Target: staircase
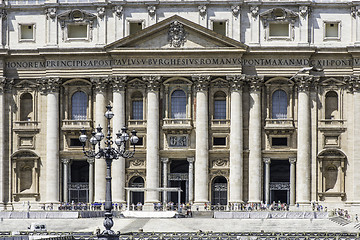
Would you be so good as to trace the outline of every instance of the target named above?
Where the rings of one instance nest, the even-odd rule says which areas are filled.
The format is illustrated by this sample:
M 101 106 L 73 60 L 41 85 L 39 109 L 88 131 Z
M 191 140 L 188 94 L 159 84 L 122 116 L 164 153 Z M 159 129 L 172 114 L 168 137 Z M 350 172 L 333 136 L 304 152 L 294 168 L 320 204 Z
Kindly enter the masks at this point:
M 342 217 L 338 216 L 335 217 L 333 217 L 329 218 L 329 220 L 342 226 L 344 226 L 352 222 Z

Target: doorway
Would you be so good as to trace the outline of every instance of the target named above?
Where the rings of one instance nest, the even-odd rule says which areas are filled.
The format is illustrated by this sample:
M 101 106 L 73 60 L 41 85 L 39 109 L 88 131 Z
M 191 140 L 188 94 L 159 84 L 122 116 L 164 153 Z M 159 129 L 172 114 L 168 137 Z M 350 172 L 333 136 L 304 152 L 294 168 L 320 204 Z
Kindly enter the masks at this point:
M 283 203 L 289 204 L 290 202 L 290 164 L 288 160 L 271 160 L 270 169 L 270 202 Z
M 135 205 L 140 202 L 140 203 L 144 204 L 144 192 L 131 191 L 130 199 L 130 203 Z M 138 188 L 143 188 L 144 186 L 144 180 L 142 177 L 138 176 L 136 177 L 131 178 L 129 183 L 129 187 Z
M 81 203 L 87 203 L 89 200 L 89 163 L 86 161 L 80 161 L 82 160 L 77 161 L 73 160 L 71 164 L 70 171 L 70 180 L 68 184 L 68 202 Z
M 188 197 L 188 182 L 189 162 L 186 160 L 172 160 L 170 164 L 170 172 L 168 175 L 168 186 L 170 187 L 174 187 L 181 188 L 182 191 L 180 197 L 180 203 L 187 203 L 189 198 Z M 178 193 L 176 192 L 169 192 L 168 195 L 168 201 L 176 203 L 178 202 Z

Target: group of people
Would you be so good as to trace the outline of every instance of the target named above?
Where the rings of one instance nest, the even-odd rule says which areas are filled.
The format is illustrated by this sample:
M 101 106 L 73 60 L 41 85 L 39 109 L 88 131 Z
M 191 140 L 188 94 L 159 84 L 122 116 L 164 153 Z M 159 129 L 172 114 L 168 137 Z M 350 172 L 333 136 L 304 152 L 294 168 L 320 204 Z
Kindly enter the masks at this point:
M 348 210 L 343 209 L 339 208 L 333 210 L 333 215 L 342 217 L 348 220 L 350 220 L 351 217 L 348 211 Z M 355 219 L 355 221 L 358 221 L 358 218 L 356 214 Z

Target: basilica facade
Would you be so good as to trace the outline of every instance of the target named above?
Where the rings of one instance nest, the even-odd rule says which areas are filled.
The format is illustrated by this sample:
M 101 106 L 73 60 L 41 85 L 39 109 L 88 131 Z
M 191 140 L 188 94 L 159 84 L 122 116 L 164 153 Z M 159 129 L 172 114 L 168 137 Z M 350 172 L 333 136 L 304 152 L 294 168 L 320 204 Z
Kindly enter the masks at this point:
M 101 202 L 105 201 L 106 165 L 104 159 L 91 159 L 84 156 L 79 138 L 81 128 L 86 129 L 88 136 L 99 123 L 104 129 L 107 125 L 104 114 L 109 103 L 113 108 L 114 116 L 111 126 L 113 136 L 124 126 L 137 131 L 139 137 L 134 158 L 115 160 L 112 165 L 112 196 L 115 203 L 140 202 L 148 206 L 158 202 L 178 202 L 177 192 L 158 192 L 157 188 L 181 188 L 180 202 L 189 202 L 202 208 L 205 203 L 220 206 L 238 203 L 280 202 L 306 208 L 314 201 L 330 207 L 355 208 L 360 205 L 360 176 L 356 173 L 360 166 L 360 67 L 360 6 L 357 2 L 345 0 L 290 1 L 286 0 L 209 1 L 91 0 L 0 0 L 1 21 L 0 58 L 0 210 L 20 209 L 24 202 L 29 202 L 35 210 L 44 204 L 58 204 L 62 202 Z M 144 188 L 146 191 L 125 191 L 133 188 Z

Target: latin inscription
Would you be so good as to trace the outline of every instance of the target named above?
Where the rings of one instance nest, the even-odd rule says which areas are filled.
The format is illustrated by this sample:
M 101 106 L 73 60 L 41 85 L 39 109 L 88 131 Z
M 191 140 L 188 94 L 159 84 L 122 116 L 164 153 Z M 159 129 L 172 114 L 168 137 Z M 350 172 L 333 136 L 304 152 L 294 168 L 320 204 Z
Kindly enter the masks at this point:
M 170 136 L 169 139 L 169 146 L 172 147 L 186 147 L 187 145 L 187 136 Z
M 348 59 L 305 59 L 301 58 L 285 59 L 278 59 L 257 58 L 253 59 L 229 58 L 217 58 L 212 58 L 131 58 L 109 59 L 72 60 L 21 61 L 11 61 L 5 62 L 5 67 L 8 69 L 24 69 L 71 68 L 102 68 L 125 67 L 162 67 L 169 66 L 173 67 L 210 66 L 216 67 L 231 66 L 253 67 L 260 66 L 278 66 L 283 67 L 290 66 L 305 66 L 328 67 L 347 67 L 360 66 L 360 58 Z

